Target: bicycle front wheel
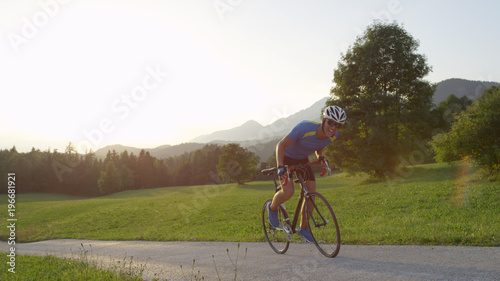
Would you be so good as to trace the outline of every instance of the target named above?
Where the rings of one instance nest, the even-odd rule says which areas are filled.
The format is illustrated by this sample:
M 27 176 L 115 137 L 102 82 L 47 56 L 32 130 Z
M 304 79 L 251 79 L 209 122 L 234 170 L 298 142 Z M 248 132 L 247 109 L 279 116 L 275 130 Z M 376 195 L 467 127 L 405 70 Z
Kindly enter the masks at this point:
M 310 230 L 314 243 L 320 252 L 324 255 L 332 258 L 338 255 L 340 248 L 340 233 L 338 223 L 335 215 L 328 201 L 320 194 L 316 192 L 312 192 L 307 199 L 306 212 Z
M 284 254 L 287 250 L 290 242 L 287 238 L 293 235 L 289 226 L 289 220 L 288 215 L 285 209 L 280 205 L 278 211 L 278 218 L 280 222 L 279 227 L 273 227 L 270 223 L 268 217 L 268 212 L 267 205 L 271 203 L 273 199 L 268 199 L 264 204 L 262 211 L 262 218 L 263 230 L 266 238 L 270 246 L 276 253 L 280 254 Z

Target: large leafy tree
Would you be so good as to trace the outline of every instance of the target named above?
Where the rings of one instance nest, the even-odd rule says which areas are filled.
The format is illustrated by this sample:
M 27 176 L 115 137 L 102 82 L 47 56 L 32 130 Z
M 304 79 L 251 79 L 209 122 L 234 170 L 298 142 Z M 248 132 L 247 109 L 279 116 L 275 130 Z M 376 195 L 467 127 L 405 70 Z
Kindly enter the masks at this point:
M 500 87 L 492 87 L 484 92 L 477 100 L 464 111 L 456 116 L 456 121 L 453 123 L 450 131 L 442 134 L 436 135 L 432 141 L 432 145 L 436 153 L 436 159 L 440 162 L 450 162 L 464 158 L 469 157 L 475 160 L 478 165 L 491 173 L 500 171 L 500 129 L 500 98 Z
M 226 145 L 222 148 L 221 153 L 219 157 L 219 161 L 217 165 L 217 170 L 221 176 L 223 180 L 236 182 L 240 185 L 244 184 L 245 181 L 249 181 L 253 179 L 258 162 L 258 157 L 252 152 L 246 149 L 235 143 L 230 144 Z
M 333 148 L 327 152 L 337 166 L 354 173 L 362 172 L 381 178 L 394 173 L 395 169 L 411 151 L 421 144 L 421 139 L 431 138 L 431 127 L 430 112 L 435 86 L 422 79 L 431 71 L 424 55 L 416 53 L 419 43 L 397 23 L 389 23 L 375 22 L 360 36 L 341 58 L 334 72 L 334 86 L 331 90 L 331 98 L 326 105 L 339 105 L 347 111 L 348 122 L 341 130 L 341 141 L 335 143 Z

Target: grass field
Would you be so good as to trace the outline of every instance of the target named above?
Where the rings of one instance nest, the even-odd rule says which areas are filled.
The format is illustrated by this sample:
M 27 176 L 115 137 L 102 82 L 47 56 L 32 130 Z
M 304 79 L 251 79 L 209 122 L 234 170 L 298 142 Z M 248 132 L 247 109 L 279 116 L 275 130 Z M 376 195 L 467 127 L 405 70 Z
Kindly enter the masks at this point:
M 116 267 L 109 269 L 105 269 L 99 268 L 99 265 L 80 258 L 74 259 L 66 259 L 49 256 L 39 256 L 19 255 L 16 259 L 16 268 L 15 273 L 8 272 L 8 258 L 4 255 L 0 255 L 0 280 L 44 281 L 63 280 L 81 281 L 88 280 L 120 280 L 141 281 L 145 279 L 140 278 L 141 273 L 129 270 L 126 266 Z
M 273 195 L 272 182 L 251 182 L 241 187 L 234 184 L 222 185 L 163 188 L 125 192 L 98 198 L 80 198 L 56 195 L 36 194 L 18 194 L 16 198 L 16 242 L 25 242 L 59 238 L 114 240 L 195 241 L 266 241 L 262 232 L 260 212 L 264 201 Z M 351 178 L 342 173 L 325 178 L 318 178 L 318 189 L 330 202 L 338 218 L 343 244 L 396 244 L 500 246 L 500 182 L 489 182 L 467 173 L 462 173 L 461 167 L 436 164 L 411 167 L 403 172 L 406 176 L 385 182 L 371 183 L 363 178 Z M 7 222 L 7 195 L 0 195 L 0 219 Z M 290 213 L 295 209 L 298 191 L 287 204 Z M 5 241 L 9 234 L 7 227 L 1 227 L 0 239 Z

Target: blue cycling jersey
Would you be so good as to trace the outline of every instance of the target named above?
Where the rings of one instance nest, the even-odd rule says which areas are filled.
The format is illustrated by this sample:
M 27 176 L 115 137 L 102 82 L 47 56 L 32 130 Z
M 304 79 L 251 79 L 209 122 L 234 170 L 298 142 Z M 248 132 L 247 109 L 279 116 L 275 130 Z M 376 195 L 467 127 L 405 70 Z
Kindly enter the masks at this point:
M 309 121 L 302 121 L 292 129 L 292 131 L 288 135 L 294 143 L 285 148 L 285 156 L 295 159 L 304 159 L 317 150 L 321 149 L 325 147 L 334 141 L 339 135 L 338 130 L 332 138 L 328 138 L 320 139 L 317 136 L 317 129 L 321 124 L 317 122 Z

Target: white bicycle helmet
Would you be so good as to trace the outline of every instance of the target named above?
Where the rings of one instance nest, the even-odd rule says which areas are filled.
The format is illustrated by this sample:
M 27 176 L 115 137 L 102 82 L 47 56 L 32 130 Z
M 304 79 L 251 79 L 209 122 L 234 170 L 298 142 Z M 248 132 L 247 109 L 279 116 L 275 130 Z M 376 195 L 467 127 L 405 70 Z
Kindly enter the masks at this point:
M 342 124 L 344 124 L 347 118 L 345 111 L 341 108 L 337 106 L 328 106 L 324 111 L 324 117 L 327 118 L 331 119 L 336 122 Z

